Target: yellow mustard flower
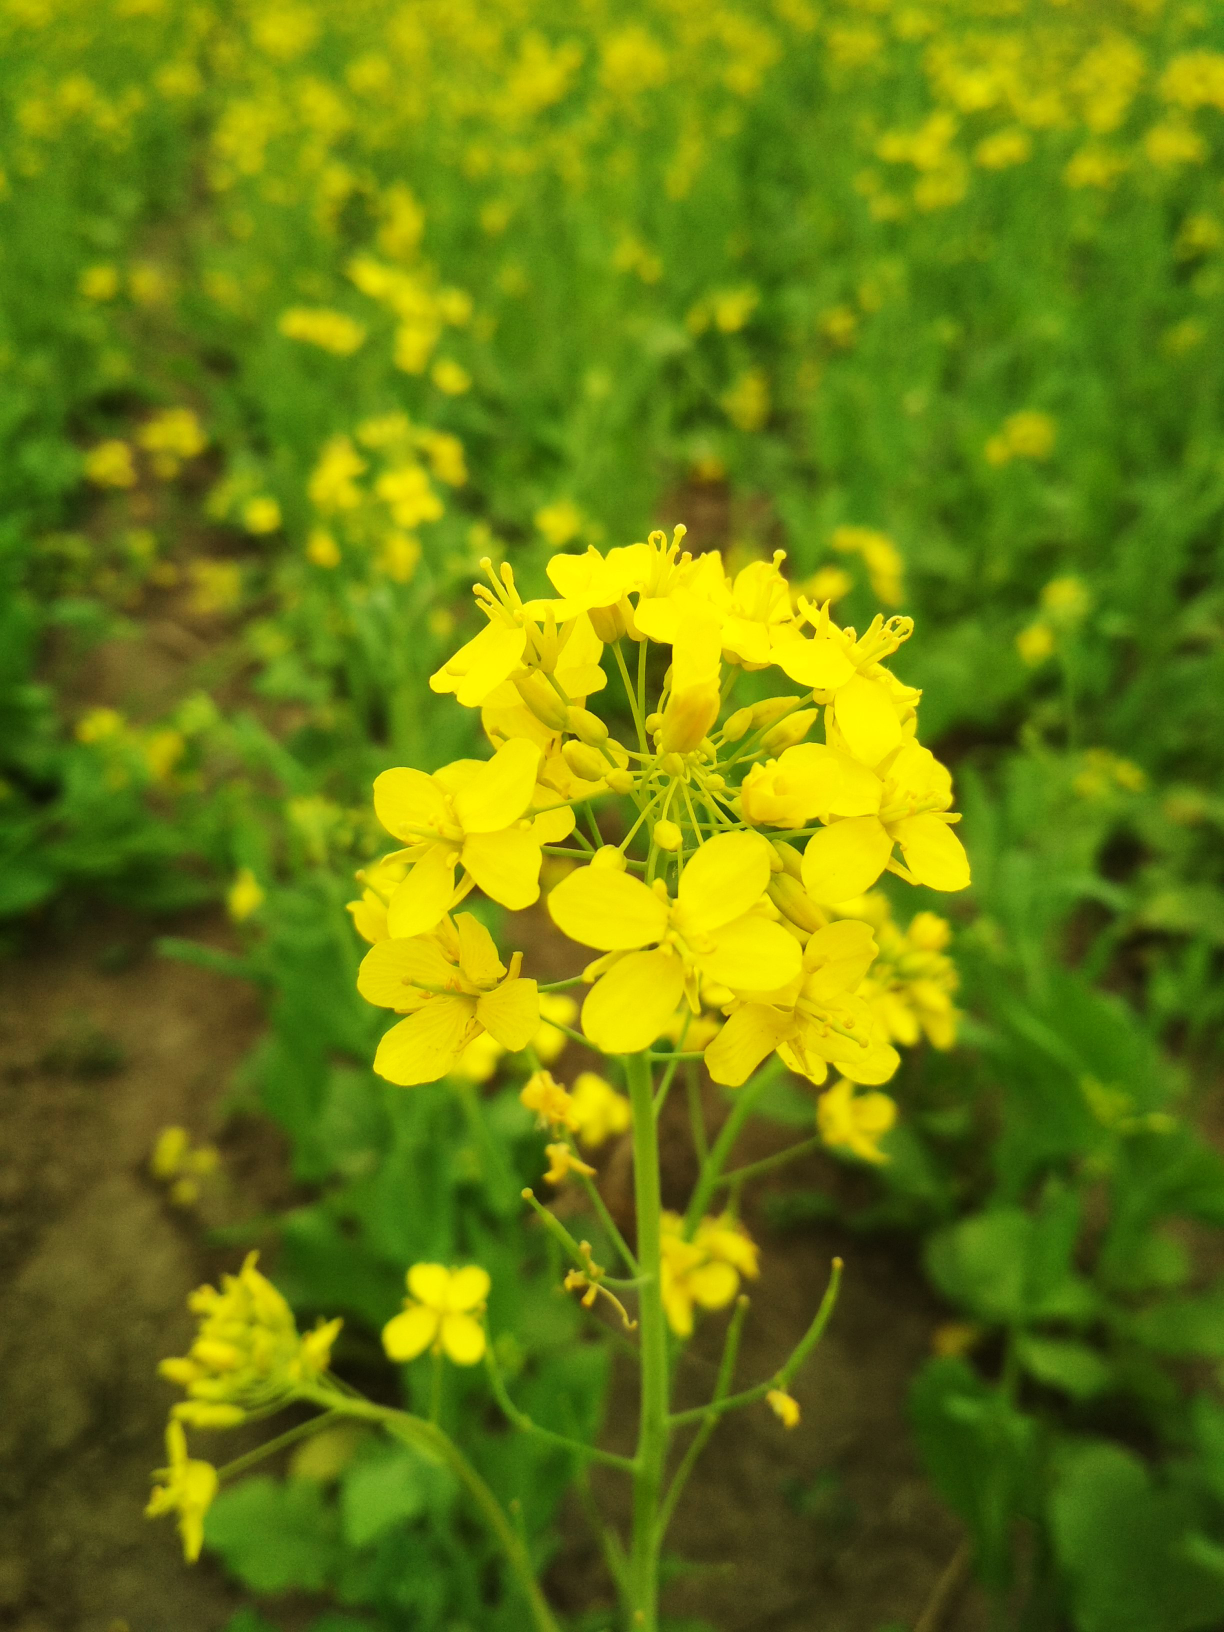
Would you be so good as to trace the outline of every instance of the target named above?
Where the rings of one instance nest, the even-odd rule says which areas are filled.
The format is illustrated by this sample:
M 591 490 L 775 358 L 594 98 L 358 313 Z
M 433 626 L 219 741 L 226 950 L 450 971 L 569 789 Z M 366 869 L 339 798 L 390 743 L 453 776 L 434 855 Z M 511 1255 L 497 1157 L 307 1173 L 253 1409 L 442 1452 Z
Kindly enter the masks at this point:
M 78 280 L 79 291 L 86 299 L 100 303 L 112 300 L 118 292 L 119 284 L 119 276 L 116 268 L 109 264 L 98 264 L 83 269 Z
M 315 565 L 328 570 L 334 569 L 340 565 L 342 558 L 339 547 L 333 535 L 324 529 L 316 528 L 310 534 L 306 547 L 307 558 Z
M 581 1160 L 571 1146 L 563 1142 L 546 1144 L 545 1153 L 550 1164 L 544 1175 L 545 1181 L 554 1186 L 559 1186 L 573 1171 L 588 1177 L 594 1176 L 596 1172 L 595 1168 Z
M 455 1365 L 474 1366 L 483 1358 L 487 1342 L 482 1319 L 491 1284 L 487 1271 L 474 1264 L 455 1270 L 436 1263 L 417 1263 L 407 1272 L 406 1283 L 411 1296 L 404 1300 L 404 1309 L 384 1326 L 382 1333 L 383 1348 L 392 1361 L 408 1362 L 428 1350 L 446 1355 Z
M 912 713 L 918 694 L 900 684 L 883 666 L 883 659 L 895 652 L 912 633 L 913 619 L 876 617 L 860 639 L 854 629 L 840 629 L 829 617 L 827 604 L 818 608 L 802 601 L 799 621 L 776 639 L 771 659 L 790 678 L 813 689 L 815 701 L 831 705 L 832 717 L 851 754 L 869 765 L 876 765 L 902 742 L 904 721 Z M 812 628 L 812 638 L 805 638 L 801 630 L 805 624 Z
M 845 1149 L 862 1160 L 875 1164 L 885 1163 L 888 1159 L 878 1143 L 896 1122 L 897 1105 L 890 1095 L 877 1091 L 856 1095 L 854 1083 L 844 1077 L 819 1097 L 817 1105 L 817 1126 L 824 1143 L 832 1148 Z
M 189 572 L 194 588 L 191 603 L 191 611 L 206 615 L 233 611 L 241 603 L 243 587 L 243 574 L 241 565 L 236 561 L 202 558 L 190 562 Z
M 960 1014 L 952 1000 L 959 984 L 957 969 L 945 950 L 951 939 L 951 924 L 933 912 L 918 912 L 904 931 L 892 920 L 886 898 L 872 895 L 860 903 L 843 903 L 838 910 L 846 916 L 867 918 L 872 923 L 880 952 L 859 989 L 890 1041 L 910 1048 L 924 1035 L 937 1049 L 946 1050 L 954 1046 Z
M 196 413 L 185 406 L 165 409 L 144 423 L 137 434 L 136 441 L 150 455 L 154 473 L 164 479 L 172 479 L 178 472 L 183 461 L 198 456 L 207 447 L 207 439 Z
M 684 1238 L 684 1221 L 676 1213 L 664 1212 L 661 1221 L 661 1294 L 669 1324 L 676 1335 L 686 1339 L 693 1331 L 695 1308 L 715 1310 L 728 1306 L 738 1294 L 742 1278 L 755 1279 L 759 1273 L 759 1250 L 740 1221 L 727 1214 L 702 1218 L 691 1241 Z
M 235 922 L 244 922 L 258 911 L 267 896 L 251 868 L 242 866 L 238 872 L 226 895 L 226 906 L 229 917 Z
M 490 898 L 516 911 L 538 900 L 541 845 L 565 836 L 573 827 L 572 812 L 552 813 L 531 821 L 523 820 L 534 795 L 541 753 L 534 743 L 512 738 L 489 761 L 459 760 L 432 775 L 406 767 L 383 772 L 374 783 L 374 809 L 386 829 L 409 846 L 398 855 L 413 865 L 392 894 L 388 905 L 388 933 L 399 938 L 432 930 L 452 904 L 455 893 L 455 871 L 459 864 Z
M 557 1083 L 547 1070 L 534 1072 L 520 1092 L 519 1098 L 524 1107 L 536 1112 L 539 1127 L 566 1127 L 573 1130 L 577 1127 L 571 1096 L 563 1086 Z
M 85 478 L 97 486 L 123 489 L 133 487 L 137 480 L 131 445 L 122 439 L 114 438 L 102 441 L 89 450 L 84 459 Z
M 571 499 L 560 499 L 538 509 L 533 519 L 536 527 L 543 535 L 547 542 L 555 548 L 560 548 L 579 536 L 584 525 L 584 518 L 580 509 Z
M 778 1418 L 786 1430 L 793 1430 L 801 1421 L 801 1412 L 799 1404 L 786 1390 L 772 1389 L 765 1395 L 766 1403 Z
M 1001 467 L 1016 458 L 1041 461 L 1049 457 L 1055 445 L 1057 428 L 1052 416 L 1036 410 L 1023 410 L 1007 418 L 999 432 L 988 440 L 985 447 L 985 456 L 989 464 Z
M 699 980 L 703 977 L 735 990 L 773 991 L 799 974 L 800 951 L 792 935 L 758 911 L 771 875 L 771 849 L 759 835 L 740 832 L 719 835 L 701 845 L 682 869 L 676 901 L 671 901 L 660 880 L 652 887 L 626 873 L 591 864 L 575 870 L 552 891 L 547 902 L 552 919 L 569 938 L 612 955 L 590 966 L 588 976 L 598 977 L 582 1008 L 583 1031 L 596 1047 L 606 1053 L 627 1053 L 646 1048 L 666 1029 L 683 997 L 696 1015 L 700 1010 Z
M 1055 634 L 1049 623 L 1039 619 L 1028 625 L 1017 634 L 1015 640 L 1016 649 L 1023 662 L 1030 667 L 1036 667 L 1052 656 L 1056 648 Z
M 873 529 L 855 526 L 840 526 L 834 530 L 830 541 L 833 548 L 842 553 L 859 555 L 867 568 L 870 585 L 877 599 L 887 606 L 895 606 L 901 603 L 903 596 L 904 560 L 894 542 L 885 534 Z
M 408 863 L 398 854 L 394 853 L 357 872 L 355 877 L 363 887 L 361 899 L 345 904 L 358 934 L 371 944 L 386 938 L 388 934 L 387 918 L 389 901 L 406 874 Z
M 258 495 L 247 500 L 243 505 L 241 511 L 241 522 L 246 531 L 257 536 L 276 532 L 281 527 L 282 519 L 280 507 L 276 499 L 266 495 Z
M 742 432 L 750 434 L 760 430 L 768 420 L 771 409 L 771 397 L 768 379 L 762 369 L 750 368 L 740 373 L 719 399 L 720 405 L 733 425 Z
M 192 1146 L 187 1130 L 180 1126 L 168 1126 L 160 1131 L 149 1162 L 149 1170 L 152 1176 L 168 1186 L 170 1199 L 176 1206 L 192 1207 L 200 1196 L 200 1181 L 215 1173 L 219 1163 L 219 1153 L 213 1145 Z
M 775 1049 L 788 1067 L 818 1084 L 825 1081 L 830 1063 L 859 1082 L 878 1083 L 888 1080 L 899 1066 L 899 1058 L 858 989 L 878 950 L 869 924 L 846 921 L 814 930 L 802 952 L 802 969 L 796 978 L 762 997 L 732 1005 L 727 1022 L 705 1052 L 706 1067 L 715 1081 L 731 1087 L 740 1086 Z
M 453 922 L 444 918 L 432 935 L 379 939 L 363 960 L 358 976 L 358 990 L 369 1002 L 409 1016 L 383 1035 L 375 1055 L 374 1070 L 392 1083 L 405 1086 L 434 1081 L 453 1070 L 467 1045 L 484 1030 L 492 1034 L 503 1047 L 513 1052 L 526 1047 L 539 1024 L 537 982 L 520 976 L 522 953 L 513 954 L 508 968 L 500 962 L 492 936 L 471 913 L 458 913 Z
M 102 707 L 91 710 L 78 721 L 74 734 L 80 743 L 90 745 L 120 736 L 126 728 L 125 716 L 114 708 Z
M 177 1514 L 185 1561 L 191 1563 L 197 1562 L 203 1545 L 204 1517 L 216 1494 L 219 1482 L 216 1470 L 210 1463 L 188 1458 L 185 1432 L 181 1421 L 171 1420 L 167 1426 L 165 1438 L 168 1466 L 155 1472 L 152 1477 L 157 1482 L 145 1510 L 146 1517 L 155 1518 L 173 1512 Z
M 295 307 L 285 311 L 278 320 L 279 332 L 288 338 L 312 345 L 341 357 L 351 356 L 365 341 L 367 331 L 364 326 L 344 313 L 332 310 Z
M 588 1071 L 580 1074 L 575 1080 L 570 1101 L 570 1124 L 581 1144 L 589 1149 L 597 1149 L 610 1138 L 626 1132 L 631 1124 L 632 1116 L 630 1101 L 597 1073 Z
M 458 363 L 450 359 L 443 358 L 436 361 L 431 371 L 431 377 L 436 387 L 446 395 L 462 395 L 470 389 L 472 382 L 471 375 Z

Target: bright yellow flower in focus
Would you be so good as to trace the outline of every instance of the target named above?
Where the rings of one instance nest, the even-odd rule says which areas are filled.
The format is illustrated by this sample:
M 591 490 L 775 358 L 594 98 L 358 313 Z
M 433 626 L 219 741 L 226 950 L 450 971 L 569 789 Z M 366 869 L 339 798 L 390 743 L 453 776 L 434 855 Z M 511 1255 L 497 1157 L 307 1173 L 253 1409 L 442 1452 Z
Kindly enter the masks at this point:
M 156 1518 L 175 1511 L 179 1516 L 179 1530 L 186 1562 L 195 1563 L 202 1550 L 204 1517 L 216 1494 L 219 1482 L 216 1470 L 210 1463 L 188 1458 L 185 1432 L 181 1422 L 173 1420 L 167 1425 L 165 1438 L 168 1466 L 154 1473 L 152 1479 L 163 1482 L 156 1485 L 145 1510 L 146 1517 Z
M 534 823 L 523 819 L 533 798 L 541 755 L 534 743 L 512 738 L 488 761 L 460 760 L 431 775 L 412 768 L 397 768 L 382 773 L 374 783 L 374 808 L 385 829 L 409 846 L 396 857 L 411 862 L 411 869 L 389 898 L 388 933 L 399 938 L 421 934 L 433 929 L 453 904 L 456 869 L 460 864 L 487 896 L 512 910 L 521 910 L 538 900 L 542 842 L 555 842 L 573 827 L 572 813 L 566 808 L 561 824 L 552 816 L 538 817 Z
M 404 1300 L 404 1309 L 384 1326 L 382 1333 L 383 1348 L 391 1360 L 402 1363 L 413 1360 L 428 1349 L 445 1355 L 455 1364 L 465 1366 L 477 1364 L 485 1353 L 487 1341 L 482 1319 L 491 1284 L 487 1271 L 473 1264 L 454 1271 L 436 1263 L 418 1263 L 407 1272 L 406 1283 L 411 1296 Z
M 555 924 L 572 939 L 612 955 L 588 967 L 587 975 L 596 981 L 581 1010 L 583 1030 L 593 1044 L 604 1053 L 627 1053 L 645 1049 L 666 1030 L 681 1000 L 686 997 L 694 1014 L 700 1013 L 700 980 L 704 978 L 734 990 L 773 991 L 799 975 L 800 953 L 796 941 L 782 927 L 758 912 L 771 872 L 771 849 L 758 834 L 738 832 L 719 835 L 701 845 L 684 867 L 674 903 L 660 880 L 652 887 L 626 873 L 590 865 L 576 869 L 553 890 L 547 902 Z
M 267 896 L 250 867 L 243 867 L 238 872 L 226 896 L 226 906 L 229 917 L 235 922 L 244 922 L 259 910 Z
M 664 1211 L 661 1221 L 661 1294 L 669 1324 L 676 1335 L 685 1339 L 692 1334 L 695 1307 L 714 1311 L 730 1304 L 739 1292 L 741 1278 L 755 1279 L 759 1274 L 758 1249 L 741 1223 L 729 1214 L 703 1217 L 691 1241 L 683 1239 L 684 1220 L 677 1214 Z
M 589 1149 L 597 1149 L 610 1138 L 626 1132 L 631 1124 L 632 1115 L 630 1101 L 597 1073 L 587 1071 L 580 1074 L 574 1083 L 570 1101 L 570 1125 L 583 1145 Z
M 515 953 L 508 969 L 500 963 L 492 936 L 470 913 L 458 913 L 453 924 L 444 919 L 434 934 L 378 940 L 363 960 L 358 976 L 358 990 L 367 1001 L 409 1016 L 382 1036 L 373 1069 L 387 1080 L 403 1087 L 437 1080 L 455 1068 L 466 1046 L 483 1031 L 489 1032 L 509 1052 L 526 1047 L 540 1022 L 536 981 L 520 977 L 522 953 Z
M 912 618 L 877 616 L 860 640 L 853 629 L 842 630 L 830 620 L 827 604 L 818 609 L 803 601 L 800 620 L 776 639 L 772 659 L 790 678 L 813 689 L 816 701 L 830 704 L 832 716 L 850 754 L 872 767 L 902 743 L 904 719 L 912 713 L 919 694 L 900 684 L 881 664 L 912 634 Z M 814 629 L 810 640 L 801 634 L 803 622 Z
M 778 1418 L 786 1430 L 793 1430 L 801 1421 L 801 1411 L 798 1403 L 788 1392 L 778 1389 L 772 1389 L 765 1395 L 766 1403 Z
M 889 1080 L 900 1062 L 859 988 L 878 951 L 869 925 L 858 922 L 840 922 L 812 932 L 804 949 L 800 976 L 777 991 L 734 1007 L 725 1025 L 706 1051 L 705 1062 L 712 1079 L 724 1085 L 738 1088 L 775 1049 L 790 1069 L 819 1084 L 825 1081 L 830 1063 L 855 1080 L 874 1084 Z
M 820 1096 L 817 1105 L 817 1126 L 824 1143 L 830 1147 L 844 1149 L 863 1160 L 875 1164 L 885 1163 L 889 1158 L 879 1148 L 879 1142 L 897 1121 L 897 1105 L 890 1095 L 877 1091 L 856 1095 L 854 1084 L 844 1078 Z
M 89 450 L 84 459 L 84 473 L 87 480 L 100 487 L 129 488 L 135 485 L 137 479 L 131 445 L 124 440 L 115 438 L 102 441 Z

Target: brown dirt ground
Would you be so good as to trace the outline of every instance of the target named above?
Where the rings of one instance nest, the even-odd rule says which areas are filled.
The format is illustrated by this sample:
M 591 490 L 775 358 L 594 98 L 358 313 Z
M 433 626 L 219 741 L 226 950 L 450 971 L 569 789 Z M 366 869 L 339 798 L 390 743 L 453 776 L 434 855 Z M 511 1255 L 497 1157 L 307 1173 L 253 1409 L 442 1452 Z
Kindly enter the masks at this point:
M 0 1169 L 0 1282 L 7 1316 L 0 1330 L 0 1627 L 26 1632 L 208 1632 L 219 1632 L 241 1599 L 210 1562 L 186 1570 L 168 1527 L 141 1518 L 150 1469 L 159 1463 L 167 1391 L 153 1380 L 158 1357 L 181 1351 L 189 1332 L 184 1295 L 235 1257 L 201 1245 L 201 1220 L 170 1207 L 145 1168 L 157 1130 L 174 1121 L 211 1138 L 228 1076 L 259 1032 L 259 1000 L 243 984 L 157 958 L 146 926 L 115 916 L 94 921 L 67 940 L 35 947 L 6 968 L 0 1014 L 0 1110 L 6 1126 Z M 805 1417 L 790 1435 L 761 1407 L 724 1424 L 678 1514 L 670 1549 L 691 1567 L 668 1593 L 672 1613 L 703 1616 L 725 1632 L 879 1632 L 892 1622 L 911 1628 L 958 1546 L 959 1528 L 919 1474 L 903 1421 L 904 1387 L 940 1316 L 915 1271 L 887 1251 L 828 1232 L 775 1235 L 754 1220 L 763 1248 L 762 1279 L 746 1331 L 739 1376 L 746 1380 L 771 1372 L 809 1321 L 834 1251 L 847 1258 L 846 1290 L 827 1340 L 796 1389 Z M 234 1205 L 242 1213 L 275 1200 L 279 1155 L 273 1134 L 245 1125 L 220 1137 Z M 597 1603 L 604 1592 L 593 1547 L 574 1512 L 552 1582 L 561 1607 Z M 721 1334 L 721 1317 L 701 1331 L 681 1384 L 695 1403 L 708 1388 Z M 670 1122 L 664 1134 L 668 1183 L 679 1191 L 689 1179 L 679 1125 Z M 634 1410 L 627 1367 L 611 1401 L 610 1443 L 623 1437 Z M 982 1606 L 970 1592 L 940 1632 L 980 1632 Z M 614 1155 L 604 1179 L 611 1206 L 627 1201 L 627 1163 Z M 225 926 L 205 917 L 175 928 L 221 944 Z M 766 1152 L 775 1136 L 767 1129 L 747 1137 L 740 1160 Z M 819 1162 L 789 1182 L 812 1182 L 827 1174 Z

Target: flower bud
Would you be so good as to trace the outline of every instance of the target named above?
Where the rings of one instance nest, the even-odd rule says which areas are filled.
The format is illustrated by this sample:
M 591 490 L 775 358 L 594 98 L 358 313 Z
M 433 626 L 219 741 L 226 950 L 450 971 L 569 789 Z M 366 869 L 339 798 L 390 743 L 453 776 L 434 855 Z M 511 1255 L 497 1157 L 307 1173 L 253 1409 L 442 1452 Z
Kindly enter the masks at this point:
M 635 779 L 630 771 L 622 769 L 607 772 L 605 779 L 607 787 L 614 793 L 624 795 L 631 793 L 635 785 Z
M 563 758 L 574 775 L 585 781 L 598 781 L 603 778 L 606 767 L 606 760 L 595 749 L 580 741 L 570 741 L 565 744 L 562 750 Z
M 720 705 L 720 688 L 716 681 L 688 687 L 679 693 L 673 692 L 669 698 L 660 727 L 659 746 L 665 754 L 671 752 L 686 753 L 698 748 L 717 718 Z
M 646 716 L 644 723 L 645 729 L 652 734 L 659 730 L 661 726 L 663 717 L 660 712 L 654 711 Z
M 612 871 L 624 871 L 626 867 L 626 859 L 622 850 L 612 845 L 605 845 L 596 851 L 592 857 L 589 864 L 593 868 Z
M 596 637 L 606 645 L 611 644 L 629 632 L 629 620 L 625 617 L 628 610 L 628 602 L 622 596 L 621 601 L 608 606 L 588 609 L 588 616 Z
M 240 1425 L 246 1419 L 246 1412 L 238 1405 L 195 1400 L 189 1400 L 174 1404 L 171 1413 L 172 1417 L 198 1429 L 225 1429 Z
M 534 670 L 516 678 L 514 682 L 526 706 L 539 721 L 551 730 L 562 730 L 567 726 L 568 705 L 539 670 Z
M 767 731 L 762 739 L 762 747 L 768 754 L 778 754 L 801 741 L 817 718 L 818 710 L 808 708 L 787 716 Z
M 572 705 L 567 711 L 566 728 L 584 743 L 596 749 L 607 740 L 609 733 L 606 724 L 596 715 L 587 709 Z
M 752 706 L 752 725 L 756 729 L 767 727 L 788 713 L 800 703 L 801 698 L 797 696 L 787 696 L 763 700 Z
M 828 925 L 828 918 L 810 898 L 800 882 L 784 871 L 771 876 L 767 889 L 769 897 L 788 920 L 809 934 Z
M 670 852 L 678 849 L 682 841 L 682 831 L 676 823 L 664 817 L 654 824 L 652 835 L 653 842 L 660 848 Z
M 802 880 L 802 854 L 794 845 L 786 841 L 774 839 L 771 843 L 776 856 L 780 859 L 783 869 L 787 875 L 796 880 Z
M 735 743 L 742 739 L 753 723 L 753 708 L 745 707 L 737 710 L 730 715 L 723 727 L 723 738 L 726 743 Z

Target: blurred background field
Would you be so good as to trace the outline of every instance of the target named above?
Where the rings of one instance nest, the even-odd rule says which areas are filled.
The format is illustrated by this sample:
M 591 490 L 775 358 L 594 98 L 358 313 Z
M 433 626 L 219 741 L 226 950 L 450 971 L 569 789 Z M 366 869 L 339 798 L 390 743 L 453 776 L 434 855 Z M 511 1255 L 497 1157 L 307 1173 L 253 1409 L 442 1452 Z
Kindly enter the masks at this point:
M 4 939 L 3 1391 L 0 1622 L 28 1632 L 212 1632 L 511 1632 L 515 1608 L 450 1493 L 358 1442 L 232 1487 L 194 1576 L 139 1514 L 165 1404 L 151 1366 L 183 1336 L 182 1294 L 252 1244 L 298 1309 L 347 1316 L 341 1367 L 395 1397 L 374 1340 L 414 1259 L 472 1255 L 505 1271 L 492 1325 L 529 1334 L 504 1361 L 542 1417 L 616 1428 L 626 1406 L 612 1351 L 551 1293 L 547 1246 L 521 1222 L 517 1191 L 542 1165 L 512 1059 L 471 1078 L 405 1094 L 369 1074 L 377 1022 L 353 991 L 352 874 L 381 851 L 368 785 L 389 764 L 437 765 L 479 747 L 427 677 L 474 627 L 468 586 L 488 555 L 538 593 L 550 553 L 625 543 L 677 521 L 734 566 L 784 549 L 790 578 L 860 630 L 878 610 L 917 620 L 896 672 L 922 689 L 925 738 L 956 771 L 975 883 L 968 896 L 919 901 L 950 916 L 964 1015 L 955 1049 L 934 1024 L 898 1079 L 903 1116 L 879 1173 L 826 1153 L 773 1176 L 753 1217 L 765 1248 L 755 1303 L 768 1332 L 796 1327 L 831 1249 L 848 1258 L 847 1312 L 815 1367 L 801 1435 L 737 1426 L 680 1519 L 675 1627 L 1177 1632 L 1224 1625 L 1224 1165 L 1217 1153 L 1224 927 L 1224 13 L 1171 0 L 323 0 L 0 0 L 0 931 Z M 522 1520 L 576 1626 L 595 1632 L 609 1598 L 564 1458 L 506 1439 L 465 1378 L 453 1409 L 494 1486 L 534 1492 Z M 811 1125 L 811 1101 L 787 1089 L 770 1108 L 781 1135 Z M 522 929 L 542 963 L 572 973 L 538 913 Z M 600 1165 L 610 1207 L 628 1197 L 615 1148 Z

